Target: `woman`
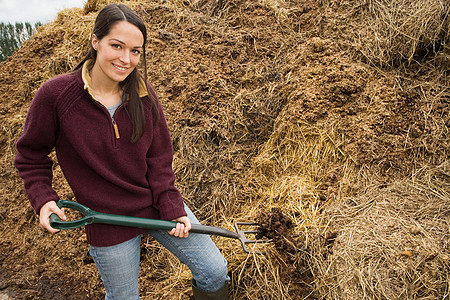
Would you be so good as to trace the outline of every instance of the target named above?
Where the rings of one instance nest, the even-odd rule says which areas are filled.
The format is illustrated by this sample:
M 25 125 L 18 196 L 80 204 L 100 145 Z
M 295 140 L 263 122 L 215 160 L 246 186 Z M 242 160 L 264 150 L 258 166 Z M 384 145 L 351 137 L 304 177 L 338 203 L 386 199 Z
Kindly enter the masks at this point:
M 175 178 L 172 166 L 173 150 L 169 132 L 162 109 L 156 94 L 136 68 L 142 56 L 145 65 L 146 28 L 141 18 L 126 5 L 110 4 L 100 11 L 96 19 L 92 36 L 90 51 L 73 73 L 58 76 L 44 83 L 36 93 L 28 112 L 23 134 L 16 143 L 17 152 L 15 165 L 24 181 L 25 189 L 31 204 L 39 216 L 41 226 L 52 233 L 58 232 L 50 226 L 49 217 L 53 212 L 65 221 L 64 210 L 57 207 L 58 195 L 52 188 L 52 161 L 48 155 L 55 148 L 59 164 L 78 202 L 100 212 L 147 218 L 156 218 L 180 222 L 175 229 L 168 232 L 99 224 L 86 225 L 86 232 L 91 254 L 102 278 L 106 292 L 105 299 L 139 299 L 138 281 L 141 234 L 147 233 L 151 235 L 189 267 L 193 275 L 192 285 L 196 299 L 227 299 L 227 263 L 208 235 L 189 233 L 191 222 L 198 222 L 190 210 L 184 205 L 182 197 L 174 185 Z

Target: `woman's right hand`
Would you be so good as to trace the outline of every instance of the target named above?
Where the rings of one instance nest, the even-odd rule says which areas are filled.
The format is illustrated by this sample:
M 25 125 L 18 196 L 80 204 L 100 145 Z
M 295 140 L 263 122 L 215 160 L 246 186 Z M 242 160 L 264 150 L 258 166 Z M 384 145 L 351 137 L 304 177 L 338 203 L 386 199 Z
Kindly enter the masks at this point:
M 64 208 L 60 209 L 57 205 L 55 201 L 50 201 L 41 207 L 39 215 L 40 226 L 47 230 L 51 233 L 53 234 L 59 232 L 59 230 L 55 229 L 50 226 L 50 216 L 53 212 L 54 213 L 59 216 L 61 220 L 65 221 L 66 217 L 64 213 Z

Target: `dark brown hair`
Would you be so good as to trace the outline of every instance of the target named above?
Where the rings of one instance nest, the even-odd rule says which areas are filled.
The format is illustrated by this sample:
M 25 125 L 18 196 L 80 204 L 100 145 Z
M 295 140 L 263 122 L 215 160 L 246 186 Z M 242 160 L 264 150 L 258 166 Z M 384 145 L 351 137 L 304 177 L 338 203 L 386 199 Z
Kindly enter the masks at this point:
M 145 114 L 143 104 L 139 97 L 139 82 L 142 77 L 145 81 L 147 88 L 149 97 L 152 102 L 153 112 L 155 123 L 159 122 L 159 114 L 156 102 L 148 86 L 147 77 L 147 71 L 145 45 L 147 40 L 147 32 L 146 27 L 143 21 L 132 9 L 125 5 L 121 4 L 109 4 L 100 11 L 95 21 L 93 32 L 99 40 L 108 35 L 112 27 L 117 23 L 121 21 L 126 21 L 136 26 L 141 32 L 144 38 L 143 49 L 144 75 L 143 77 L 136 67 L 127 78 L 119 83 L 123 89 L 124 93 L 128 96 L 124 102 L 124 106 L 131 119 L 133 126 L 133 133 L 131 139 L 133 143 L 139 140 L 143 133 L 145 126 Z M 97 56 L 97 51 L 91 46 L 89 52 L 75 68 L 75 70 L 81 68 L 86 61 L 91 59 L 95 63 Z

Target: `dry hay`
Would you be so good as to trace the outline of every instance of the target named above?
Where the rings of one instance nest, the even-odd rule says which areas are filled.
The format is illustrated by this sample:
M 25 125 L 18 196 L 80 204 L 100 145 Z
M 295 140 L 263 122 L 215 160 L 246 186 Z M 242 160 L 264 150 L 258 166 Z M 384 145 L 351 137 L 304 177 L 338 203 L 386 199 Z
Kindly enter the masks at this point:
M 332 205 L 324 211 L 330 227 L 337 232 L 337 237 L 325 260 L 319 263 L 321 295 L 328 299 L 445 299 L 449 296 L 450 272 L 450 227 L 449 160 L 438 168 L 424 168 L 410 178 L 384 186 L 372 186 L 357 197 L 350 197 Z
M 448 84 L 448 72 L 450 61 L 450 6 L 448 1 L 438 0 L 423 0 L 419 1 L 403 0 L 384 0 L 342 1 L 324 0 L 325 10 L 327 17 L 323 22 L 328 24 L 326 31 L 332 34 L 338 34 L 344 37 L 343 43 L 352 53 L 359 52 L 358 58 L 376 66 L 388 66 L 401 67 L 403 72 L 410 72 L 411 64 L 414 65 L 413 70 L 417 71 L 417 67 L 431 62 L 431 68 L 437 68 L 439 73 L 446 73 L 442 79 Z
M 414 60 L 422 61 L 426 59 L 438 55 L 436 64 L 450 65 L 450 6 L 447 1 L 435 0 L 409 1 L 369 0 L 361 3 L 362 14 L 367 20 L 366 32 L 361 32 L 361 51 L 368 60 L 375 60 L 374 63 L 385 65 L 398 65 L 405 62 L 410 63 Z

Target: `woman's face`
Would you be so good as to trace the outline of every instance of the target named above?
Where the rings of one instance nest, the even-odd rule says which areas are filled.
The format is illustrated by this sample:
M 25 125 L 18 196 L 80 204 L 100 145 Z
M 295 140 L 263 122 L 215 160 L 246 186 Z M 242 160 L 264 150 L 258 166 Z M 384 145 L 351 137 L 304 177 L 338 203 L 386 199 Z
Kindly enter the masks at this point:
M 107 81 L 117 83 L 122 81 L 132 72 L 139 62 L 141 54 L 143 50 L 144 37 L 140 30 L 134 25 L 126 21 L 121 21 L 113 25 L 108 35 L 104 36 L 100 41 L 93 33 L 92 40 L 92 46 L 97 52 L 97 57 L 92 72 L 91 76 L 97 76 L 96 80 Z

